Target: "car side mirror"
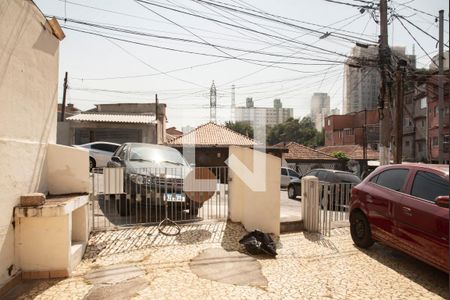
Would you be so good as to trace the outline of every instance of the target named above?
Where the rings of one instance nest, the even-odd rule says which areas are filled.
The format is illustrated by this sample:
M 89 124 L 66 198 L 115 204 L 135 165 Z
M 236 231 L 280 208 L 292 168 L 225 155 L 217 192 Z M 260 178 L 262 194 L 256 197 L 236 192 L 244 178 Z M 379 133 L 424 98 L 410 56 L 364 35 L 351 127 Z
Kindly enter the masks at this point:
M 122 159 L 120 157 L 116 156 L 112 156 L 111 159 L 113 162 L 120 163 L 122 162 Z
M 435 202 L 437 206 L 447 208 L 449 208 L 449 196 L 447 195 L 445 196 L 439 196 L 435 198 Z

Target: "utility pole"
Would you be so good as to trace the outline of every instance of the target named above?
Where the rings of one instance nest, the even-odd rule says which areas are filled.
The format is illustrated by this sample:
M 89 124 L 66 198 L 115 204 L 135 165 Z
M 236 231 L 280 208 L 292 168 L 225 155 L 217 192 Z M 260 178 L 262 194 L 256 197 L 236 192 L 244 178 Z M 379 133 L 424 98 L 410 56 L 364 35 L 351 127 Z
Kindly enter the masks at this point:
M 399 65 L 396 72 L 396 100 L 394 108 L 395 108 L 395 147 L 394 164 L 402 164 L 402 152 L 403 130 L 403 119 L 404 97 L 404 79 L 403 66 L 401 66 L 399 61 Z
M 158 139 L 159 135 L 158 132 L 159 128 L 158 124 L 159 120 L 159 103 L 158 96 L 159 95 L 155 94 L 155 120 L 156 118 L 155 128 L 156 144 L 159 144 L 159 140 Z
M 61 113 L 60 117 L 60 121 L 63 122 L 64 122 L 65 111 L 66 103 L 66 93 L 68 85 L 67 83 L 68 77 L 68 72 L 65 72 L 65 75 L 63 89 L 63 97 L 62 102 L 63 100 Z
M 443 143 L 444 135 L 443 131 L 444 113 L 444 87 L 443 78 L 444 74 L 443 69 L 443 42 L 444 10 L 440 10 L 439 13 L 439 55 L 438 64 L 439 68 L 438 73 L 438 107 L 439 117 L 438 138 L 439 154 L 438 158 L 439 160 L 439 164 L 443 164 L 444 160 L 444 147 Z
M 379 147 L 380 159 L 380 165 L 384 165 L 389 164 L 390 147 L 392 122 L 391 122 L 389 97 L 388 84 L 388 74 L 387 70 L 390 66 L 390 52 L 388 42 L 387 0 L 380 0 L 380 22 L 379 53 L 381 80 L 382 82 L 380 90 L 379 107 L 380 129 L 379 127 L 380 135 Z
M 368 144 L 367 137 L 367 109 L 364 109 L 364 116 L 363 135 L 363 169 L 362 174 L 364 174 L 364 176 L 367 176 L 367 162 L 368 164 L 367 157 L 367 148 Z

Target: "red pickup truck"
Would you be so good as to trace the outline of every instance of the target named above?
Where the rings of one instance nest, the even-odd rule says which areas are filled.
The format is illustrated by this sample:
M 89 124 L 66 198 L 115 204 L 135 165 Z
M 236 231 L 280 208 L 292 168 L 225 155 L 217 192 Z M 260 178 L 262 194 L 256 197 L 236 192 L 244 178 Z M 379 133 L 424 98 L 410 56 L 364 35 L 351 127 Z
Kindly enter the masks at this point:
M 350 215 L 351 235 L 354 242 L 358 247 L 367 248 L 377 241 L 402 251 L 448 273 L 449 228 L 449 165 L 411 164 L 380 166 L 363 181 L 352 189 L 352 194 L 350 204 Z

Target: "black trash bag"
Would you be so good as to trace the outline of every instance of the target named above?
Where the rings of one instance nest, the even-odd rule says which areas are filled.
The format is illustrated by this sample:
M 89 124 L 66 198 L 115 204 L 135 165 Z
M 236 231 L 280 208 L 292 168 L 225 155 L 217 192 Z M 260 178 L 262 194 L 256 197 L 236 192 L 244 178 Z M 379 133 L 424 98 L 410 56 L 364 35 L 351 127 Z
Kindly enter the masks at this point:
M 258 230 L 254 230 L 254 231 L 247 234 L 238 242 L 243 245 L 244 245 L 246 249 L 250 254 L 255 255 L 265 254 L 274 257 L 277 255 L 275 243 L 269 234 L 262 232 Z

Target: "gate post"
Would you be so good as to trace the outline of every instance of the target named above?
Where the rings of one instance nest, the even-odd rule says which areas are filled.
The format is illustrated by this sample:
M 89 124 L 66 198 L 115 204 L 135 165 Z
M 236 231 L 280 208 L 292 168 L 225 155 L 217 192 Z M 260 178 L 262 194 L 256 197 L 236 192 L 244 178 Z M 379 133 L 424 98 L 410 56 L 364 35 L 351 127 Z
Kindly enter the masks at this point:
M 305 229 L 310 232 L 320 232 L 320 214 L 319 185 L 319 181 L 317 177 L 313 176 L 306 176 L 301 178 L 301 186 L 302 208 L 303 220 Z

